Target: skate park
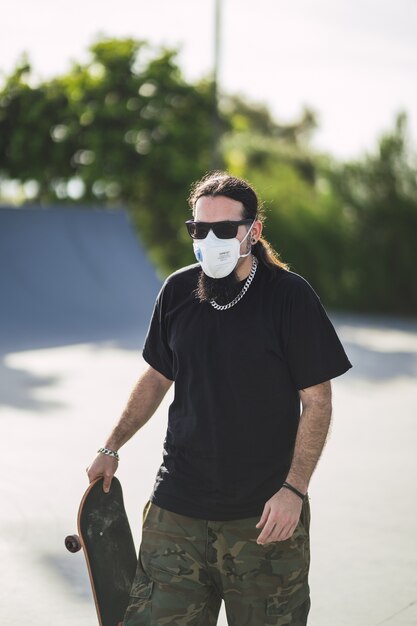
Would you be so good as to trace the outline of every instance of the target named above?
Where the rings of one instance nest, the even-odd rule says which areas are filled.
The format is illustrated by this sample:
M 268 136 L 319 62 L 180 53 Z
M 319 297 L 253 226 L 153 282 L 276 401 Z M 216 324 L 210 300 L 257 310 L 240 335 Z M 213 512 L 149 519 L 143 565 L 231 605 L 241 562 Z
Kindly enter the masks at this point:
M 2 424 L 4 469 L 1 484 L 1 581 L 0 622 L 7 624 L 94 626 L 97 621 L 83 554 L 69 554 L 64 548 L 65 535 L 75 532 L 78 504 L 88 483 L 85 470 L 123 409 L 133 385 L 145 367 L 141 350 L 155 299 L 162 282 L 141 245 L 124 209 L 45 208 L 0 208 L 0 347 L 1 351 L 0 418 Z M 343 377 L 333 380 L 333 416 L 330 436 L 309 487 L 311 510 L 311 626 L 411 626 L 417 622 L 417 546 L 415 493 L 417 469 L 416 449 L 417 439 L 417 319 L 328 312 L 354 367 Z M 169 404 L 173 397 L 171 389 L 154 416 L 122 449 L 119 476 L 137 549 L 140 541 L 142 510 L 149 496 L 161 457 Z M 222 607 L 219 626 L 228 624 Z
M 310 1 L 245 3 L 234 0 L 157 0 L 146 4 L 123 0 L 119 5 L 75 0 L 58 8 L 6 2 L 0 48 L 0 414 L 4 468 L 0 482 L 0 626 L 98 626 L 84 554 L 67 552 L 64 537 L 77 532 L 77 510 L 88 483 L 86 470 L 123 411 L 132 388 L 145 369 L 142 348 L 156 296 L 168 271 L 174 271 L 191 248 L 183 223 L 189 216 L 186 199 L 190 183 L 209 169 L 224 167 L 252 182 L 268 208 L 267 237 L 299 274 L 310 272 L 340 338 L 353 367 L 333 382 L 333 413 L 329 437 L 309 486 L 311 514 L 310 626 L 415 626 L 417 622 L 417 424 L 417 293 L 415 280 L 417 215 L 416 111 L 417 5 L 404 0 L 395 3 Z M 118 473 L 137 550 L 141 541 L 142 518 L 162 457 L 168 410 L 175 392 L 172 387 L 151 420 L 121 449 Z M 223 602 L 217 626 L 228 626 Z

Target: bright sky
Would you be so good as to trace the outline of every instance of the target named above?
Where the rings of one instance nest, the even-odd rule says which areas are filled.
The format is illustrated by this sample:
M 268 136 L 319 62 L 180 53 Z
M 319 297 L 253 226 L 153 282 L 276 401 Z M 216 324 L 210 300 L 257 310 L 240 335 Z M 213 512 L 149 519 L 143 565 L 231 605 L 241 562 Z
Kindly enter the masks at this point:
M 315 136 L 314 145 L 341 158 L 355 157 L 374 149 L 377 135 L 393 126 L 394 116 L 401 109 L 408 111 L 413 143 L 417 146 L 417 0 L 222 0 L 222 38 L 220 83 L 223 91 L 241 93 L 253 100 L 266 103 L 280 122 L 294 122 L 299 116 L 305 103 L 318 113 L 320 127 Z M 156 45 L 165 44 L 181 47 L 180 64 L 187 78 L 195 79 L 210 72 L 213 56 L 214 0 L 119 0 L 115 2 L 107 0 L 3 0 L 0 48 L 0 72 L 10 72 L 22 52 L 27 50 L 38 77 L 47 78 L 70 69 L 70 59 L 85 61 L 87 47 L 99 35 L 145 39 Z

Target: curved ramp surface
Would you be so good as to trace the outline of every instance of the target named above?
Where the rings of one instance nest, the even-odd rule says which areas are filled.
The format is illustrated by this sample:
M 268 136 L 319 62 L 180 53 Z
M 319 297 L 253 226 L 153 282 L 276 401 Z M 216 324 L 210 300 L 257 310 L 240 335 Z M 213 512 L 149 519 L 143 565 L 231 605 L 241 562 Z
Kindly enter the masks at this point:
M 31 208 L 0 208 L 0 347 L 3 351 L 27 349 L 55 345 L 129 337 L 140 348 L 147 329 L 155 298 L 160 287 L 160 281 L 141 247 L 125 210 L 117 210 L 65 207 Z

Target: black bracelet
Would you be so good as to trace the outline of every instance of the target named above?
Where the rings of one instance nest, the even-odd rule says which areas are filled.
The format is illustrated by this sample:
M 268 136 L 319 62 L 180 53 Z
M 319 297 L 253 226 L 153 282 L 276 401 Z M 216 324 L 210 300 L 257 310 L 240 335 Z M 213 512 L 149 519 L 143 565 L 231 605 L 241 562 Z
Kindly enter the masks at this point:
M 290 490 L 298 496 L 300 497 L 302 501 L 304 501 L 306 497 L 307 494 L 303 494 L 293 486 L 286 482 L 284 482 L 282 486 L 282 487 L 286 488 Z

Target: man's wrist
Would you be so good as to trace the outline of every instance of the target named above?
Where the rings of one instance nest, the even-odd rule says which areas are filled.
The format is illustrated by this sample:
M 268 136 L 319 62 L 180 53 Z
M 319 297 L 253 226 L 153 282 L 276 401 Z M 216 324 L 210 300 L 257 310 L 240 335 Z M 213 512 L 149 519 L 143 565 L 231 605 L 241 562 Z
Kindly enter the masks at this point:
M 284 482 L 288 482 L 289 484 L 293 486 L 303 494 L 307 493 L 308 489 L 308 482 L 306 479 L 299 476 L 293 476 L 289 473 Z
M 105 441 L 104 446 L 105 448 L 118 452 L 122 446 L 118 441 L 113 439 L 108 439 L 110 440 Z
M 117 451 L 107 447 L 101 447 L 97 452 L 104 455 L 109 456 L 116 459 L 117 461 L 121 460 Z
M 290 491 L 303 501 L 304 501 L 307 496 L 306 492 L 304 493 L 299 490 L 293 485 L 286 481 L 282 484 L 282 488 L 286 489 Z

